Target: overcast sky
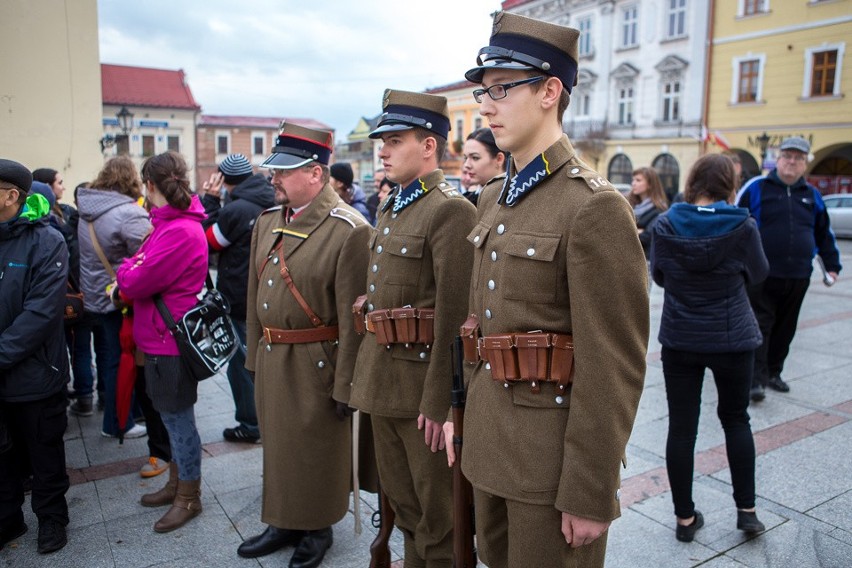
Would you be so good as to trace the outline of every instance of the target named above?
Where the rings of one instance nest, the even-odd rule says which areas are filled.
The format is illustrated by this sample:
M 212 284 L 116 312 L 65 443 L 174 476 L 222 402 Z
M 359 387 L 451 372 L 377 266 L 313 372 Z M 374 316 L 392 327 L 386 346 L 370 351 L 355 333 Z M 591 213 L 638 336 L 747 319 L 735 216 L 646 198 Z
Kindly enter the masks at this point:
M 165 1 L 98 0 L 100 59 L 105 63 L 185 70 L 191 89 L 204 114 L 315 118 L 335 128 L 341 141 L 363 116 L 374 116 L 381 111 L 381 96 L 386 87 L 417 91 L 462 80 L 464 72 L 474 65 L 479 48 L 488 44 L 492 13 L 500 8 L 500 0 L 245 0 Z

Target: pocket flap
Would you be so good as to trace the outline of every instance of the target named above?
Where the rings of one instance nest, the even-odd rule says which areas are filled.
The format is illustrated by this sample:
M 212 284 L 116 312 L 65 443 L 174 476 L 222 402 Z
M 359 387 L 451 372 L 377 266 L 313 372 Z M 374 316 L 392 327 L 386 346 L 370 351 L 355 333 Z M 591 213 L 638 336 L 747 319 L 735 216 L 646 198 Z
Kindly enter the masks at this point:
M 480 222 L 474 228 L 466 239 L 477 248 L 481 248 L 487 239 L 487 236 L 490 229 L 490 226 Z
M 421 235 L 407 235 L 401 234 L 399 235 L 391 236 L 387 239 L 387 243 L 384 248 L 385 252 L 395 256 L 410 258 L 422 258 L 425 245 L 425 237 Z
M 506 247 L 506 253 L 512 256 L 534 260 L 550 262 L 554 259 L 561 239 L 561 235 L 539 233 L 519 232 L 514 234 L 512 238 Z

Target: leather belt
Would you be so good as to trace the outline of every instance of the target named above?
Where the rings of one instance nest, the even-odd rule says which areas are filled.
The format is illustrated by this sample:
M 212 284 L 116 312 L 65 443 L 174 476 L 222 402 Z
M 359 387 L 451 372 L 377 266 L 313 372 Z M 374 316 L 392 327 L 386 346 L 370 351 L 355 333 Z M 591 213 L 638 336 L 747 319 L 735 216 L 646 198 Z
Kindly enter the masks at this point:
M 264 337 L 269 344 L 298 344 L 337 340 L 339 336 L 339 331 L 338 326 L 323 326 L 313 328 L 286 330 L 274 328 L 263 327 Z

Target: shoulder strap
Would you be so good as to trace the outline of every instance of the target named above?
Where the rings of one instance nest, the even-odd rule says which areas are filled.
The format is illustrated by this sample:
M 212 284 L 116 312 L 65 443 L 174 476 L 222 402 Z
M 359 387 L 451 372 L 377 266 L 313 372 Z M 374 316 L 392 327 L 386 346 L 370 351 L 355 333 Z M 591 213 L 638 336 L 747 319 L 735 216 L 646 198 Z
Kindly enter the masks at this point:
M 93 246 L 96 253 L 107 273 L 113 280 L 117 277 L 114 270 L 108 261 L 101 246 L 98 241 L 96 235 L 94 228 L 94 221 L 88 222 L 88 229 Z
M 282 245 L 278 250 L 279 254 L 280 270 L 281 275 L 297 302 L 315 327 L 324 327 L 323 322 L 310 307 L 297 288 L 291 277 L 289 269 L 286 265 L 284 255 L 284 248 Z
M 172 315 L 166 306 L 160 293 L 158 293 L 153 295 L 153 299 L 160 314 L 170 331 L 174 334 L 179 332 L 179 331 Z

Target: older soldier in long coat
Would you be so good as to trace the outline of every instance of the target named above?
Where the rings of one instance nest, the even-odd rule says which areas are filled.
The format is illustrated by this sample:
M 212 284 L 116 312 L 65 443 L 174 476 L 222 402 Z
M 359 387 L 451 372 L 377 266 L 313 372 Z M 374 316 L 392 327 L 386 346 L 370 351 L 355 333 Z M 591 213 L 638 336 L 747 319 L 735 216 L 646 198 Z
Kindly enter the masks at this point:
M 262 520 L 270 526 L 265 532 L 244 542 L 237 551 L 243 557 L 259 557 L 289 545 L 298 546 L 289 565 L 293 568 L 317 567 L 332 542 L 331 526 L 347 513 L 351 470 L 351 410 L 348 406 L 353 367 L 361 338 L 353 330 L 351 305 L 364 288 L 369 238 L 373 230 L 360 214 L 341 200 L 328 183 L 328 164 L 332 147 L 332 133 L 283 123 L 272 156 L 262 165 L 274 170 L 275 199 L 280 206 L 266 211 L 257 219 L 252 238 L 248 296 L 246 368 L 256 375 L 256 400 L 264 451 Z

